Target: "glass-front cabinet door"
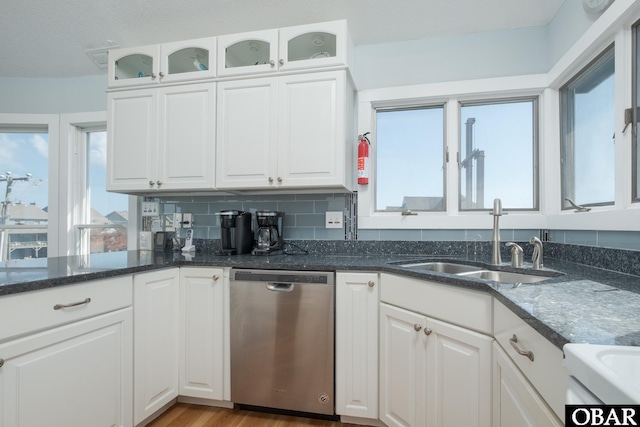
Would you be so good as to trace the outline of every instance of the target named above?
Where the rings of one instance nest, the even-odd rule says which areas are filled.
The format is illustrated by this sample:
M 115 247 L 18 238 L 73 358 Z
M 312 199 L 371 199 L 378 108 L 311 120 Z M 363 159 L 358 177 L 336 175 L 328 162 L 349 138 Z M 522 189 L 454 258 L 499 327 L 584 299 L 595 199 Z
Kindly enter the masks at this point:
M 265 30 L 252 32 L 220 36 L 218 38 L 218 75 L 222 76 L 241 75 L 246 74 L 265 73 L 277 71 L 278 67 L 277 60 L 278 30 Z
M 108 80 L 110 87 L 143 85 L 156 84 L 159 76 L 159 45 L 141 46 L 140 47 L 109 50 L 109 57 Z
M 216 43 L 216 37 L 205 38 L 172 43 L 168 43 L 161 45 L 161 55 L 160 76 L 161 82 L 167 82 L 215 77 Z
M 347 22 L 344 20 L 282 28 L 279 33 L 279 70 L 289 70 L 347 65 L 351 47 L 351 43 L 347 29 Z

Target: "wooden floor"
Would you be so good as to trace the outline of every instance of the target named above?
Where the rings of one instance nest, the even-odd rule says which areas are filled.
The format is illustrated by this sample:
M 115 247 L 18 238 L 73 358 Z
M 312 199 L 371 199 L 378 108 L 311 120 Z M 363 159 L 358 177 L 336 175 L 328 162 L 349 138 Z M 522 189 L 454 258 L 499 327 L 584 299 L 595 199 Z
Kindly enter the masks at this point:
M 323 420 L 265 413 L 235 409 L 229 409 L 182 403 L 177 403 L 158 418 L 149 424 L 148 427 L 260 427 L 264 426 L 283 427 L 295 427 L 306 426 L 329 427 L 349 426 L 350 424 Z

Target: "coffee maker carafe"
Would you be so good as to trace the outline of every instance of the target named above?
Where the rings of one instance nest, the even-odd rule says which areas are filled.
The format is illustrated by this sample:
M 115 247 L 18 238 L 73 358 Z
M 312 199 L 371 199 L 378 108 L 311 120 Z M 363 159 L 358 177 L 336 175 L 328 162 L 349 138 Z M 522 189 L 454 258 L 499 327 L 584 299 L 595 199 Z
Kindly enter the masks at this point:
M 225 255 L 238 255 L 250 253 L 253 246 L 254 241 L 252 229 L 251 213 L 242 211 L 229 210 L 219 212 L 221 227 L 221 243 L 222 249 L 218 254 Z
M 282 232 L 283 228 L 283 222 L 284 212 L 274 211 L 256 211 L 256 220 L 258 225 L 256 245 L 252 252 L 254 255 L 267 255 L 282 252 L 284 244 Z

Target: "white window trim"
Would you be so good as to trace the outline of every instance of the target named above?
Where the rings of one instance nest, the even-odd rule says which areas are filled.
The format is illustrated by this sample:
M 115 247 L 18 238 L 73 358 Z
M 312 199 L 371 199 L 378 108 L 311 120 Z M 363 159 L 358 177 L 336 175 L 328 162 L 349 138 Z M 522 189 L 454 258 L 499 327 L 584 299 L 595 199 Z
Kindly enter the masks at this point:
M 446 190 L 447 212 L 420 212 L 416 215 L 406 216 L 389 212 L 375 212 L 375 162 L 372 162 L 371 180 L 368 186 L 358 185 L 358 228 L 363 229 L 459 229 L 490 228 L 492 223 L 485 212 L 458 212 L 459 179 L 456 160 L 459 147 L 459 101 L 539 95 L 539 212 L 512 212 L 501 218 L 501 227 L 511 229 L 635 230 L 640 230 L 640 203 L 631 203 L 632 168 L 629 160 L 631 156 L 631 131 L 621 135 L 624 109 L 631 107 L 632 85 L 631 27 L 640 17 L 640 2 L 633 0 L 616 0 L 547 74 L 542 74 L 373 89 L 359 92 L 358 117 L 358 134 L 371 131 L 372 155 L 375 156 L 375 106 L 397 106 L 445 102 L 446 129 L 445 134 L 450 159 L 446 167 Z M 614 206 L 593 207 L 591 211 L 578 214 L 572 211 L 562 211 L 560 202 L 561 192 L 559 100 L 559 88 L 568 81 L 613 42 L 615 42 L 616 94 L 616 123 L 621 126 L 616 131 L 616 186 Z
M 57 225 L 61 217 L 59 199 L 59 172 L 59 150 L 59 115 L 37 114 L 10 114 L 0 113 L 0 124 L 3 126 L 27 127 L 38 126 L 46 127 L 48 134 L 48 204 L 47 239 L 48 244 L 47 251 L 48 257 L 60 256 L 60 229 Z
M 85 145 L 83 129 L 101 127 L 106 130 L 107 112 L 91 112 L 85 113 L 64 114 L 60 116 L 60 171 L 68 171 L 60 175 L 60 189 L 66 189 L 58 194 L 60 206 L 64 209 L 65 215 L 61 216 L 58 227 L 66 232 L 60 234 L 60 255 L 78 255 L 76 224 L 87 224 L 87 218 L 84 218 L 84 196 L 86 192 L 84 179 L 73 179 L 77 176 L 84 176 L 86 172 L 86 153 L 84 149 L 77 150 L 77 147 L 84 147 Z M 127 230 L 128 250 L 137 249 L 138 209 L 139 199 L 134 196 L 129 196 L 128 208 L 130 221 Z

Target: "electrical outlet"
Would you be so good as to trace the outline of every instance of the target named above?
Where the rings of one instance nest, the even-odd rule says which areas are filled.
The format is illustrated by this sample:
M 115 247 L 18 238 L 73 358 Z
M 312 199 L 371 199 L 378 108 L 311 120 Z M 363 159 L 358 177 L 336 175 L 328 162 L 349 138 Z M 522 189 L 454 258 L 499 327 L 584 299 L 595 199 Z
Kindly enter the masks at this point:
M 183 213 L 182 216 L 182 227 L 187 228 L 192 228 L 193 222 L 193 215 L 190 213 Z
M 174 213 L 173 216 L 173 227 L 177 229 L 180 228 L 182 228 L 182 224 L 181 224 L 183 216 L 182 213 Z
M 327 211 L 325 215 L 326 215 L 325 228 L 343 228 L 343 212 L 339 211 Z

